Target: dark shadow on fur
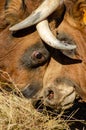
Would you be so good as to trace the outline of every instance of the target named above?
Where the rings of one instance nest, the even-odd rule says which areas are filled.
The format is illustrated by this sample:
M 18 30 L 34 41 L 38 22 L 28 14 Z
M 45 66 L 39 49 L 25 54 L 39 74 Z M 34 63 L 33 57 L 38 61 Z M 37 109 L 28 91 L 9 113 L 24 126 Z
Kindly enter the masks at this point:
M 14 37 L 18 38 L 23 37 L 32 33 L 36 31 L 36 30 L 35 26 L 32 26 L 21 30 L 12 32 L 13 37 Z
M 54 49 L 54 50 L 51 56 L 58 62 L 63 65 L 77 64 L 82 63 L 82 60 L 80 59 L 73 59 L 66 56 L 61 52 L 58 50 Z

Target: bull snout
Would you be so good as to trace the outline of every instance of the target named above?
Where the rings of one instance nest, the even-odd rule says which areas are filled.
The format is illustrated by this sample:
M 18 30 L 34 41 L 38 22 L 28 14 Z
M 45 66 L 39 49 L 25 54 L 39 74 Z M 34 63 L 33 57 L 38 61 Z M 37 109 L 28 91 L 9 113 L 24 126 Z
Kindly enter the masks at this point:
M 74 101 L 76 97 L 75 88 L 74 90 L 74 85 L 68 80 L 66 81 L 65 79 L 64 81 L 60 80 L 61 81 L 57 80 L 59 81 L 55 81 L 51 83 L 47 86 L 43 90 L 40 97 L 42 98 L 42 101 L 44 105 L 54 109 L 60 110 L 64 109 L 63 110 L 70 108 L 73 104 Z

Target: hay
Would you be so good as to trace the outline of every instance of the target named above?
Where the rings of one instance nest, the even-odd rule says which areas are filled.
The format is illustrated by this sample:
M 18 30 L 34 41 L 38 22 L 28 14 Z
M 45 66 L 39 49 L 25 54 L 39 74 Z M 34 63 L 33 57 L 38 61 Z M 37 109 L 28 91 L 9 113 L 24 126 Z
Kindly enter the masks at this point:
M 65 121 L 58 116 L 58 120 L 57 117 L 54 117 L 54 118 L 47 114 L 45 115 L 42 113 L 37 112 L 37 110 L 33 108 L 33 107 L 30 100 L 28 100 L 23 97 L 19 97 L 14 94 L 10 93 L 12 94 L 2 93 L 0 93 L 0 130 L 60 130 L 58 129 L 62 130 L 66 128 L 67 130 L 69 127 Z

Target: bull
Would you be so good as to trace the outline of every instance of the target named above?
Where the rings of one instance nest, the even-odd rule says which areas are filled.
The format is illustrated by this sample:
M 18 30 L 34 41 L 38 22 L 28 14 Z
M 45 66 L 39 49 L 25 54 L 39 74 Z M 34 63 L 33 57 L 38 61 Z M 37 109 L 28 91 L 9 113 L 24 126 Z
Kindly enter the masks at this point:
M 22 92 L 25 97 L 29 98 L 33 98 L 33 101 L 37 101 L 41 99 L 44 105 L 54 108 L 59 109 L 65 109 L 70 107 L 75 99 L 76 95 L 76 92 L 81 96 L 84 101 L 86 100 L 86 95 L 85 86 L 86 82 L 85 79 L 86 75 L 85 70 L 85 39 L 86 23 L 85 18 L 86 4 L 85 0 L 78 1 L 71 0 L 67 1 L 59 0 L 50 0 L 42 1 L 40 0 L 36 1 L 10 0 L 12 1 L 7 0 L 5 4 L 5 9 L 4 16 L 5 22 L 2 22 L 5 26 L 0 34 L 1 38 L 0 46 L 1 48 L 0 64 L 0 68 L 8 73 L 11 77 L 13 81 Z M 62 20 L 62 21 L 58 27 L 58 18 Z M 0 78 L 3 80 L 3 77 Z M 48 45 L 44 44 L 47 43 Z M 33 26 L 36 25 L 36 29 L 35 26 Z M 49 8 L 48 6 L 49 3 Z M 66 12 L 65 10 L 66 7 Z M 64 18 L 63 16 L 64 13 Z M 15 31 L 13 32 L 10 31 Z

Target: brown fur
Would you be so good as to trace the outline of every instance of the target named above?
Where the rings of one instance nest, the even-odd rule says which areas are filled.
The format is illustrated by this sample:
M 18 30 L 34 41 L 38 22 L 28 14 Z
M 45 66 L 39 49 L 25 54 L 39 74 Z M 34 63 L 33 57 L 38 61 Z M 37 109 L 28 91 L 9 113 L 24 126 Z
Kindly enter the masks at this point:
M 0 5 L 0 31 L 2 31 L 2 29 L 6 27 L 5 15 L 4 8 L 5 4 L 5 0 L 1 0 Z
M 69 15 L 66 17 L 70 17 L 66 19 L 68 19 L 72 22 L 73 26 L 77 26 L 80 30 L 80 28 L 84 28 L 84 24 L 85 25 L 83 21 L 84 14 L 84 10 L 86 10 L 86 1 L 84 0 L 71 0 L 67 1 L 65 0 L 65 4 L 67 8 L 66 7 L 67 11 L 66 9 L 66 15 Z
M 33 10 L 34 11 L 43 1 L 44 0 L 24 0 L 25 4 L 27 8 L 28 13 L 31 14 Z

